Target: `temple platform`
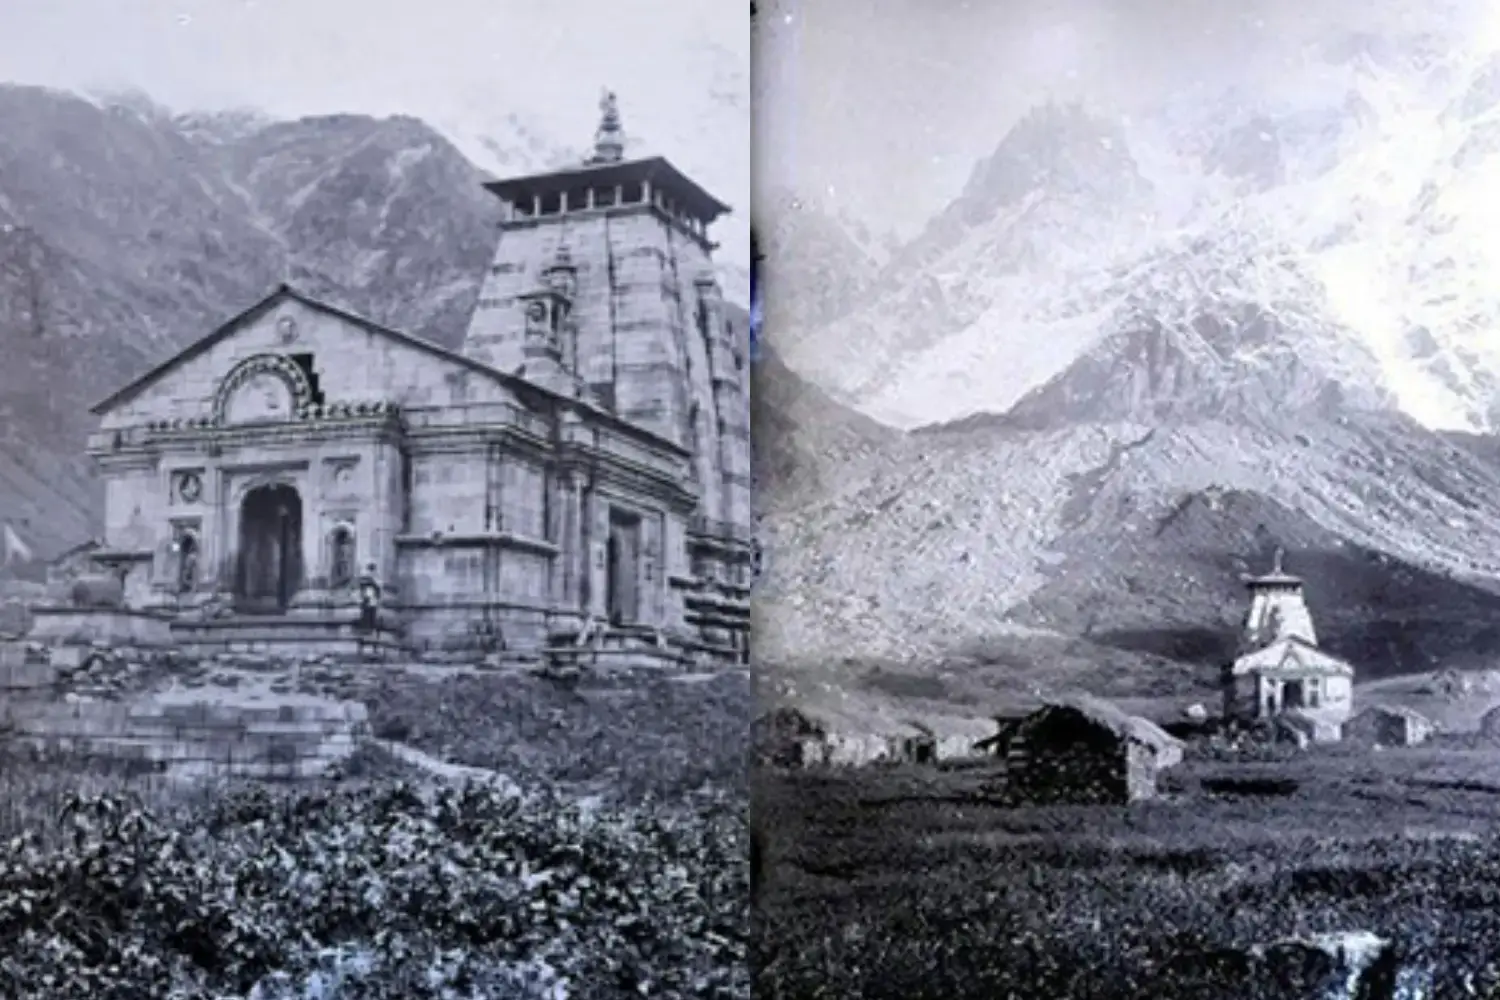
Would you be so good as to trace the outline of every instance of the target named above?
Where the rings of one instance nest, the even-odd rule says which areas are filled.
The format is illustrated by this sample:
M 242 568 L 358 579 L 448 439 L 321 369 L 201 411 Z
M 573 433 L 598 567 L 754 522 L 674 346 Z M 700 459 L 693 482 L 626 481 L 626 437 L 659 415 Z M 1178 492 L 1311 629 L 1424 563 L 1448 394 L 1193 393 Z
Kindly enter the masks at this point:
M 288 614 L 237 614 L 212 619 L 174 620 L 170 626 L 173 643 L 184 652 L 200 656 L 220 653 L 255 654 L 301 658 L 329 656 L 343 660 L 388 660 L 401 658 L 408 654 L 401 634 L 387 626 L 378 627 L 374 632 L 360 631 L 357 614 L 314 617 Z
M 587 637 L 572 633 L 554 634 L 545 651 L 545 658 L 551 667 L 565 669 L 576 669 L 592 672 L 647 670 L 681 671 L 691 669 L 694 664 L 694 657 L 678 643 L 652 628 L 636 626 L 617 626 L 600 630 Z

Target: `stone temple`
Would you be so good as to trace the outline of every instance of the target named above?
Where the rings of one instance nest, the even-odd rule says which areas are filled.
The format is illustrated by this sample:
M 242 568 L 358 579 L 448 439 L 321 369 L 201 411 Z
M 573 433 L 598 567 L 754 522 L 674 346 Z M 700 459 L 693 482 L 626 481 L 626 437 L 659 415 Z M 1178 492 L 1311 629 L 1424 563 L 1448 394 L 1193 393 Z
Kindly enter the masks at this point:
M 729 321 L 713 265 L 709 225 L 730 209 L 660 157 L 626 159 L 618 109 L 609 96 L 590 159 L 566 170 L 488 183 L 503 207 L 499 239 L 461 350 L 455 352 L 283 287 L 97 405 L 99 428 L 89 445 L 105 484 L 106 530 L 93 563 L 123 584 L 123 613 L 164 623 L 174 643 L 197 651 L 356 648 L 388 653 L 431 651 L 574 655 L 582 649 L 683 662 L 732 663 L 747 658 L 751 544 L 748 345 Z M 376 630 L 356 632 L 361 592 L 379 594 Z

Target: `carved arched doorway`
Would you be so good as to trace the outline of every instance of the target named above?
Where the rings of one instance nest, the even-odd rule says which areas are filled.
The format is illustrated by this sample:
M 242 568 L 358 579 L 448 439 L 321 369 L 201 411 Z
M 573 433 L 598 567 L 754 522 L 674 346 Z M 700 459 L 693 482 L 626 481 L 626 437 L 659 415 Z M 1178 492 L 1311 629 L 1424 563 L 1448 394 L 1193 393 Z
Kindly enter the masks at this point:
M 285 610 L 301 584 L 303 572 L 302 545 L 302 503 L 297 490 L 290 485 L 274 484 L 250 489 L 241 503 L 235 595 L 237 604 L 242 611 L 254 613 L 279 613 Z

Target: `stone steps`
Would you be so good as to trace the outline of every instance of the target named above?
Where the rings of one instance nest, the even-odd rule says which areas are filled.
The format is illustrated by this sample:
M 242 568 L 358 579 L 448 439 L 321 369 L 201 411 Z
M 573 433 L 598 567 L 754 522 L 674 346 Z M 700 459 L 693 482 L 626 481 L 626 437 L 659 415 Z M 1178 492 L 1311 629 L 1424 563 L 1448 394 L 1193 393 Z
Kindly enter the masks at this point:
M 185 654 L 202 656 L 222 653 L 281 655 L 296 659 L 329 655 L 340 659 L 389 660 L 406 654 L 400 634 L 388 628 L 379 628 L 373 633 L 361 632 L 356 618 L 317 619 L 289 616 L 251 616 L 200 620 L 174 621 L 171 626 L 173 641 Z

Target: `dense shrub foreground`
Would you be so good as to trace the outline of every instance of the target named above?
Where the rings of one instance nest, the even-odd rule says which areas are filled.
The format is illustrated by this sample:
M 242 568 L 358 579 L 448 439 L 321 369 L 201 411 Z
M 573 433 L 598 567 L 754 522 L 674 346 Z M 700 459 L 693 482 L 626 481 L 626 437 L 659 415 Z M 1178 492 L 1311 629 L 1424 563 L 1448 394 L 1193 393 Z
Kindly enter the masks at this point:
M 356 791 L 240 792 L 179 817 L 153 811 L 124 796 L 73 797 L 64 808 L 64 839 L 22 835 L 0 850 L 0 996 L 46 1000 L 193 1000 L 322 996 L 331 1000 L 378 1000 L 748 996 L 746 837 L 743 800 L 704 801 L 696 810 L 654 808 L 589 812 L 553 797 L 508 798 L 488 788 L 425 790 L 399 784 Z

